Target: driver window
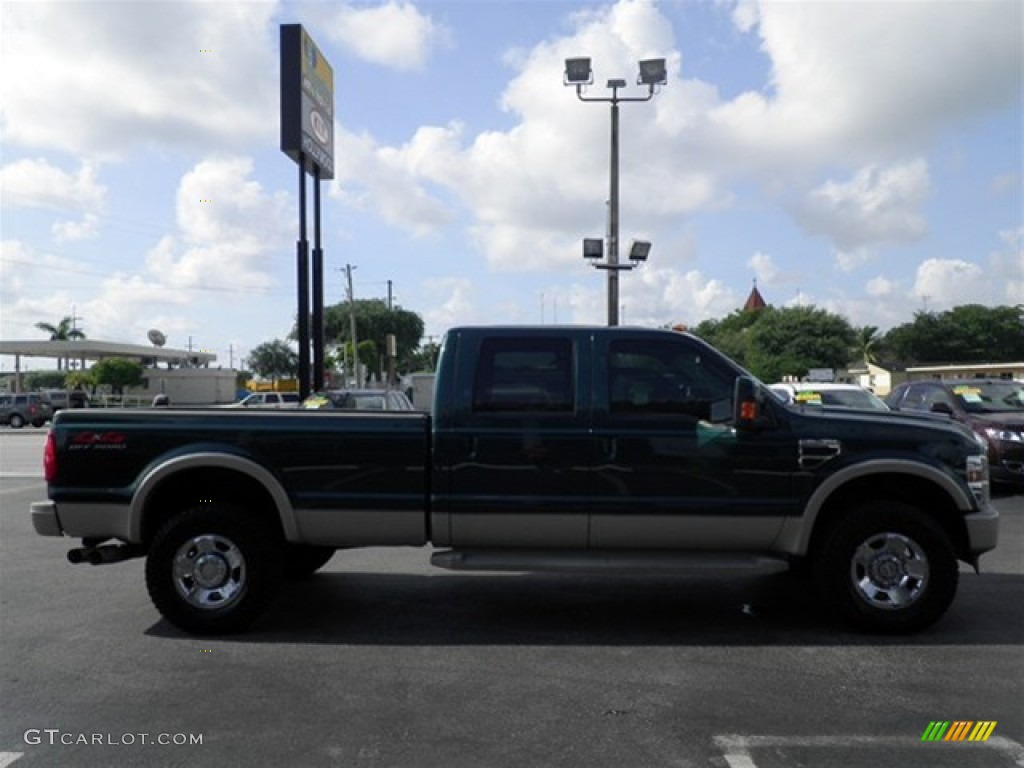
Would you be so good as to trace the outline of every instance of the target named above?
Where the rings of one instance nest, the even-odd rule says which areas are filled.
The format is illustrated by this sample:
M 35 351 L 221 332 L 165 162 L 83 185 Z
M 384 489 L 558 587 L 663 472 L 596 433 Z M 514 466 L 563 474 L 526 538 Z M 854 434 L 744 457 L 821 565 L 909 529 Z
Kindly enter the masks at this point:
M 724 421 L 731 417 L 731 403 L 734 373 L 721 367 L 716 360 L 707 357 L 700 348 L 676 341 L 660 340 L 626 340 L 614 340 L 610 346 L 608 391 L 609 395 L 609 410 L 612 415 L 633 414 L 675 415 L 694 420 Z

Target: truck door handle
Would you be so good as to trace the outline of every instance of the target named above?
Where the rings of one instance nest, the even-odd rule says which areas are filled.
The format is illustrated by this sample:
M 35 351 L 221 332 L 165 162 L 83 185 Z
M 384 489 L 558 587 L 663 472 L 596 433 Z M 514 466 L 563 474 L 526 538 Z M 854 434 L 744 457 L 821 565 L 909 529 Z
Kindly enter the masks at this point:
M 608 461 L 614 461 L 617 455 L 617 439 L 609 437 L 600 438 L 600 448 L 603 460 Z

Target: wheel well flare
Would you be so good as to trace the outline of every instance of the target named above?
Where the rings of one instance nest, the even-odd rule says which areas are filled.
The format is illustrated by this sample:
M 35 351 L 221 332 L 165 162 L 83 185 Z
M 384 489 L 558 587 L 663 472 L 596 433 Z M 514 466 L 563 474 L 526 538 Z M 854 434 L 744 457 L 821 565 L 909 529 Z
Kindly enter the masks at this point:
M 148 547 L 156 533 L 169 518 L 185 509 L 226 501 L 248 510 L 263 521 L 276 536 L 283 538 L 283 531 L 278 509 L 270 492 L 259 481 L 239 470 L 227 468 L 190 468 L 180 470 L 162 479 L 147 495 L 141 516 L 141 534 L 144 545 Z
M 962 512 L 958 509 L 956 503 L 943 488 L 926 478 L 897 473 L 871 475 L 851 480 L 833 492 L 820 510 L 811 540 L 811 551 L 816 551 L 816 546 L 842 516 L 845 511 L 875 499 L 880 500 L 899 501 L 928 513 L 943 528 L 959 558 L 969 559 L 968 538 Z

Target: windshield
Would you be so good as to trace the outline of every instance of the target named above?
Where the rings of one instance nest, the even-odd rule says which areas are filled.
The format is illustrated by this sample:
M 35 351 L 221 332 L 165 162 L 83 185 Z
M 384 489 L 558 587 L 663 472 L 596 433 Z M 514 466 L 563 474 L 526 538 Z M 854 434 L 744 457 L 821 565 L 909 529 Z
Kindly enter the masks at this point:
M 1001 412 L 1024 411 L 1024 383 L 1012 381 L 998 382 L 976 382 L 957 384 L 952 387 L 953 393 L 958 399 L 966 411 L 974 413 L 996 413 Z
M 888 406 L 879 398 L 869 391 L 854 387 L 848 388 L 802 388 L 795 391 L 792 395 L 791 402 L 798 405 L 828 406 L 870 410 L 889 411 Z M 777 387 L 771 390 L 785 402 L 790 400 L 790 395 Z
M 824 405 L 830 405 L 871 410 L 888 410 L 888 406 L 876 396 L 865 390 L 827 390 L 820 392 L 821 400 Z

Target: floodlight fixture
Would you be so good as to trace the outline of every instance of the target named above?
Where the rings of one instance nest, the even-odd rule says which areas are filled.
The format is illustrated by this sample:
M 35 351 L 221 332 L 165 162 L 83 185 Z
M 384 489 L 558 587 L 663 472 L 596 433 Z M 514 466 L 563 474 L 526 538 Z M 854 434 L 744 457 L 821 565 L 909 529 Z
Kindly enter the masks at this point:
M 600 259 L 603 255 L 604 245 L 604 241 L 599 238 L 585 238 L 583 241 L 583 256 L 587 259 Z
M 652 246 L 651 242 L 642 240 L 633 240 L 630 247 L 629 255 L 629 259 L 634 262 L 642 262 L 646 261 L 650 252 Z
M 666 59 L 662 58 L 658 59 L 653 59 L 643 60 L 639 62 L 639 72 L 637 84 L 643 85 L 647 85 L 652 89 L 658 85 L 663 85 L 667 83 Z
M 591 67 L 591 59 L 588 57 L 577 57 L 565 59 L 564 84 L 580 86 L 593 84 L 593 71 Z
M 608 79 L 607 86 L 612 92 L 607 96 L 589 96 L 584 93 L 584 86 L 592 84 L 594 79 L 590 58 L 579 57 L 565 60 L 564 84 L 576 86 L 576 95 L 580 101 L 609 103 L 611 107 L 611 153 L 608 206 L 608 232 L 606 241 L 588 238 L 584 240 L 584 256 L 594 267 L 608 272 L 608 326 L 617 326 L 619 319 L 619 272 L 636 268 L 647 259 L 652 245 L 647 241 L 634 241 L 629 252 L 629 260 L 622 264 L 619 259 L 619 108 L 621 103 L 649 102 L 657 92 L 657 87 L 667 82 L 666 59 L 640 60 L 637 84 L 647 86 L 644 95 L 631 96 L 620 94 L 620 89 L 626 89 L 626 79 Z M 607 260 L 600 260 L 605 243 Z

